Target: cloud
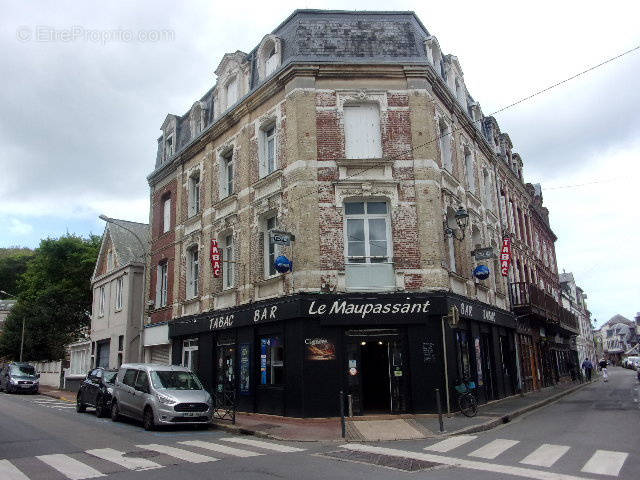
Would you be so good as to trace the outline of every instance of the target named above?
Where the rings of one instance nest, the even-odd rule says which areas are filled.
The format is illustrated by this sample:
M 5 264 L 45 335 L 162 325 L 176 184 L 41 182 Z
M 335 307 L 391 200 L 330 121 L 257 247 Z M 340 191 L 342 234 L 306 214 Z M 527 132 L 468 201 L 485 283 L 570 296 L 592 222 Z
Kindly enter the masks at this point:
M 8 229 L 10 233 L 21 236 L 30 234 L 33 230 L 33 226 L 27 223 L 21 221 L 15 218 L 11 218 L 9 221 L 9 225 Z

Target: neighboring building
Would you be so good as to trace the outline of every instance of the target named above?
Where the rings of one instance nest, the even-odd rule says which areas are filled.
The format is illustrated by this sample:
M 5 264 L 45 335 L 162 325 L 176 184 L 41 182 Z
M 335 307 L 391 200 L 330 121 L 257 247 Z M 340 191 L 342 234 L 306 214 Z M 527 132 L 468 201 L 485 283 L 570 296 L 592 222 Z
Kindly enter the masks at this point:
M 91 346 L 90 353 L 90 367 L 103 367 L 116 368 L 126 362 L 135 362 L 139 360 L 140 336 L 142 309 L 143 268 L 149 239 L 148 225 L 122 220 L 114 219 L 106 224 L 99 254 L 91 281 L 93 296 L 90 337 Z
M 587 307 L 586 300 L 587 296 L 581 288 L 577 286 L 574 277 L 572 273 L 561 273 L 559 276 L 562 293 L 562 303 L 564 308 L 572 312 L 578 320 L 580 334 L 576 338 L 576 346 L 578 353 L 578 359 L 580 366 L 586 358 L 591 359 L 593 363 L 597 359 L 594 338 L 593 327 L 590 317 L 590 313 Z
M 605 358 L 615 364 L 619 364 L 627 351 L 638 344 L 638 332 L 636 323 L 628 319 L 621 315 L 617 314 L 600 327 L 600 334 L 602 341 L 603 353 Z
M 0 301 L 0 333 L 1 333 L 5 322 L 11 310 L 17 301 L 13 299 L 4 299 Z
M 217 83 L 182 116 L 169 114 L 162 125 L 155 168 L 148 178 L 151 189 L 151 244 L 149 286 L 149 326 L 166 325 L 173 345 L 171 361 L 194 368 L 210 390 L 236 389 L 241 410 L 293 416 L 336 416 L 339 389 L 352 396 L 355 412 L 423 412 L 436 410 L 433 389 L 450 385 L 451 403 L 455 403 L 454 383 L 467 376 L 475 380 L 482 403 L 557 381 L 568 375 L 571 333 L 578 333 L 575 317 L 561 308 L 553 236 L 539 191 L 523 182 L 521 159 L 502 150 L 508 139 L 468 93 L 457 57 L 443 54 L 436 40 L 412 12 L 348 12 L 297 10 L 249 53 L 226 53 L 216 71 Z M 516 261 L 507 278 L 501 275 L 498 257 L 475 261 L 470 251 L 490 246 L 497 255 L 505 233 L 512 237 Z M 522 291 L 520 321 L 510 311 L 509 291 Z M 296 239 L 286 246 L 271 242 L 272 230 L 294 233 Z M 293 260 L 294 272 L 278 273 L 273 262 L 281 254 Z M 475 278 L 471 271 L 482 263 L 491 269 L 487 280 Z M 209 262 L 222 251 L 222 272 L 214 271 Z M 520 369 L 528 369 L 529 381 L 519 381 Z M 516 355 L 523 344 L 528 349 L 521 362 Z M 549 310 L 537 310 L 538 294 Z
M 82 382 L 91 368 L 91 341 L 89 337 L 89 329 L 86 329 L 77 341 L 66 346 L 68 362 L 68 367 L 64 369 L 63 389 L 71 391 L 77 391 Z

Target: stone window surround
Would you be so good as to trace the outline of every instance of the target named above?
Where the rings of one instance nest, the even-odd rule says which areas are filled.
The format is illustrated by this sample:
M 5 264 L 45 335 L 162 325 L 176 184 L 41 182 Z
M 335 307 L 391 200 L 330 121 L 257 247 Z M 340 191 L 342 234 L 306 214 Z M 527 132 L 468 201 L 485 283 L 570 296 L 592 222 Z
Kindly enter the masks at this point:
M 274 46 L 277 66 L 274 70 L 274 72 L 278 70 L 278 68 L 282 63 L 282 40 L 273 34 L 267 34 L 262 40 L 258 48 L 256 61 L 257 65 L 259 81 L 263 81 L 272 74 L 266 75 L 266 69 L 267 55 L 271 49 L 268 47 Z
M 260 179 L 264 178 L 280 168 L 278 161 L 278 142 L 281 131 L 281 110 L 278 105 L 273 110 L 262 116 L 255 122 L 255 139 L 258 145 L 258 170 Z M 265 132 L 272 127 L 274 127 L 274 170 L 268 173 L 266 146 L 266 139 Z

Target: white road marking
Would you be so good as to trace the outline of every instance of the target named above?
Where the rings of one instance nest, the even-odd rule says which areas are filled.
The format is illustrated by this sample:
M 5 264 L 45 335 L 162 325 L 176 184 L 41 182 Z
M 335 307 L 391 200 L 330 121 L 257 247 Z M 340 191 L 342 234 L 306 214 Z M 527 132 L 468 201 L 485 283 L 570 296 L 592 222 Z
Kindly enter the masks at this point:
M 106 448 L 100 449 L 87 450 L 85 453 L 95 456 L 119 465 L 130 470 L 145 470 L 159 468 L 163 466 L 156 463 L 142 458 L 128 457 L 123 457 L 125 452 L 118 451 L 110 448 Z
M 461 435 L 459 436 L 450 437 L 437 443 L 430 446 L 423 448 L 426 450 L 444 453 L 463 445 L 477 438 L 477 436 L 473 435 Z
M 230 437 L 220 438 L 221 441 L 225 441 L 242 444 L 274 451 L 290 453 L 291 452 L 299 452 L 304 451 L 304 449 L 265 442 L 251 439 Z
M 597 450 L 594 454 L 583 467 L 581 471 L 589 473 L 614 476 L 618 475 L 629 453 L 622 452 L 601 450 Z
M 543 467 L 550 467 L 568 451 L 571 447 L 567 446 L 550 444 L 543 444 L 533 452 L 523 459 L 519 463 Z
M 29 478 L 23 473 L 8 460 L 2 459 L 4 460 L 0 460 L 0 478 L 3 480 L 29 480 Z
M 590 480 L 585 477 L 581 477 L 553 472 L 537 470 L 521 467 L 517 467 L 456 458 L 439 455 L 399 450 L 395 449 L 356 444 L 347 444 L 340 447 L 350 450 L 381 454 L 405 458 L 408 458 L 449 465 L 455 467 L 498 473 L 534 479 L 535 480 Z
M 64 475 L 71 480 L 81 480 L 91 478 L 103 477 L 105 475 L 93 468 L 67 455 L 61 454 L 53 454 L 49 455 L 43 455 L 35 457 Z
M 487 459 L 495 459 L 498 455 L 520 442 L 515 440 L 500 439 L 496 439 L 482 447 L 470 453 L 469 455 L 475 457 Z
M 178 442 L 181 444 L 196 447 L 213 451 L 230 455 L 241 457 L 248 457 L 264 455 L 265 454 L 250 451 L 227 446 L 209 442 L 196 440 L 192 441 L 188 441 Z
M 215 461 L 219 459 L 212 457 L 203 455 L 179 448 L 157 444 L 149 444 L 147 445 L 136 445 L 137 447 L 154 451 L 168 455 L 192 463 L 203 463 Z

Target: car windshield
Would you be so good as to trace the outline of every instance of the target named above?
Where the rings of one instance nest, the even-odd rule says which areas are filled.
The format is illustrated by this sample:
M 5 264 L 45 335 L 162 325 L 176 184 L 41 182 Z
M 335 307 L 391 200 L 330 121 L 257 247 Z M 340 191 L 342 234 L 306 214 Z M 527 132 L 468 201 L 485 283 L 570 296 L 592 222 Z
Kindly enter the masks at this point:
M 117 372 L 113 372 L 105 371 L 103 375 L 104 382 L 107 383 L 114 383 Z
M 11 373 L 11 375 L 16 376 L 35 376 L 35 369 L 33 366 L 29 365 L 12 365 L 10 369 Z
M 193 373 L 184 371 L 153 371 L 151 374 L 151 379 L 153 386 L 157 389 L 180 390 L 199 390 L 203 389 L 202 385 L 198 379 Z

